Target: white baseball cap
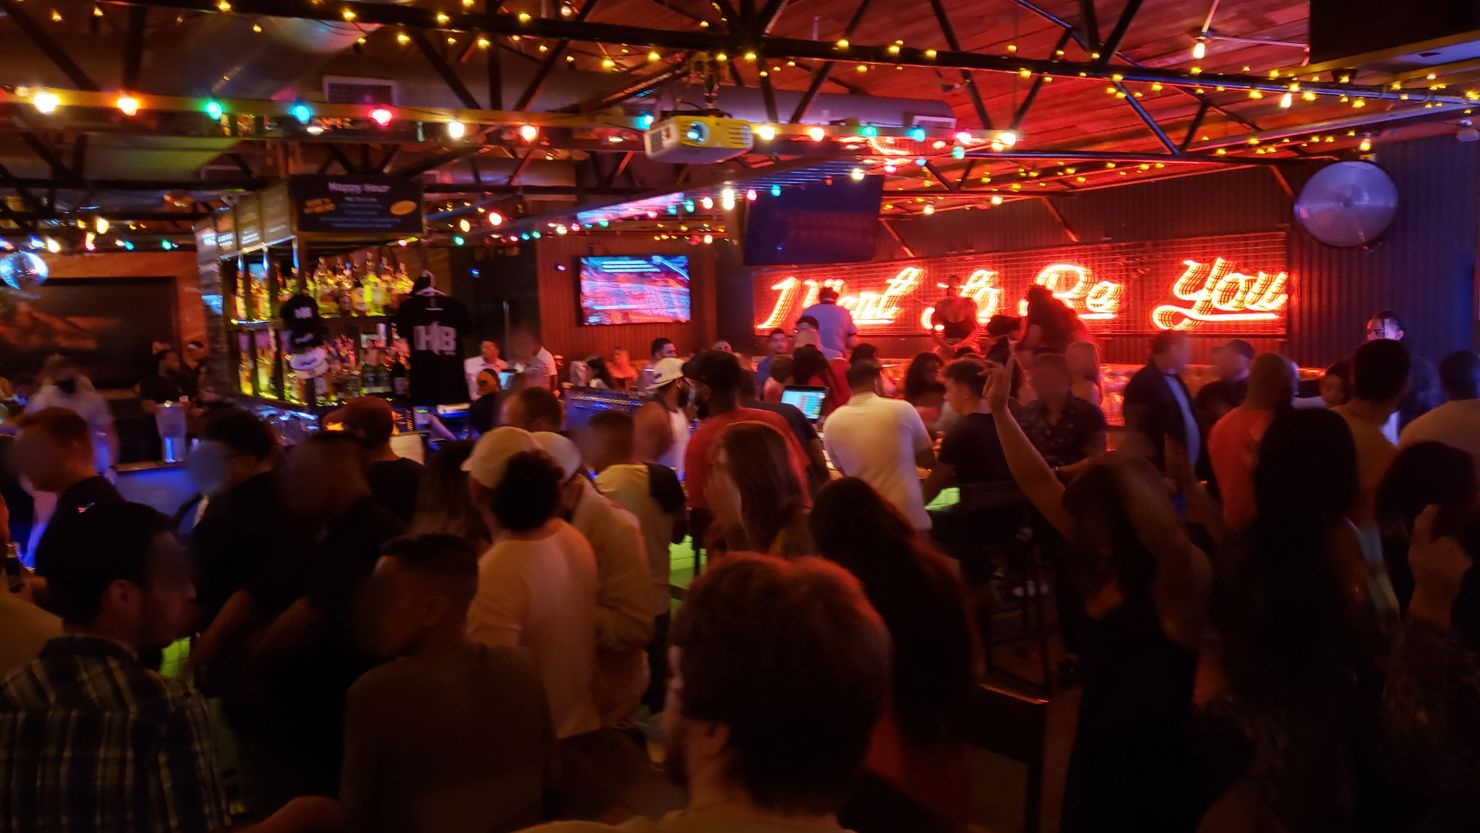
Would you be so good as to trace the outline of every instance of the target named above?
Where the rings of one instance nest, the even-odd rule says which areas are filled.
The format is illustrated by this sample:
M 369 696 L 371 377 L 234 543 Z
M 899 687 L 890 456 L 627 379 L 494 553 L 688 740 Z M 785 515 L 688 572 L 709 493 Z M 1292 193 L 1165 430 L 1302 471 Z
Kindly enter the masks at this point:
M 654 366 L 653 381 L 654 387 L 661 387 L 683 377 L 683 362 L 679 359 L 670 357 L 661 359 Z
M 549 454 L 562 471 L 565 480 L 569 480 L 584 468 L 582 455 L 575 443 L 565 436 L 551 432 L 535 432 L 533 437 L 544 451 Z
M 522 452 L 543 450 L 541 445 L 530 432 L 517 427 L 503 426 L 486 433 L 480 438 L 473 451 L 461 466 L 461 470 L 467 472 L 471 478 L 488 488 L 495 488 L 501 480 L 508 460 L 515 455 Z

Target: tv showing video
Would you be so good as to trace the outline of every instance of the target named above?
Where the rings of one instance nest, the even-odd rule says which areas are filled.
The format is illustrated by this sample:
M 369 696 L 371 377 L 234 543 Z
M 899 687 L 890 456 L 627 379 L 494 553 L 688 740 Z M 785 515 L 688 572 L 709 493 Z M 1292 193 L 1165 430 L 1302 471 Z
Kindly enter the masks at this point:
M 580 258 L 578 281 L 581 325 L 611 325 L 689 322 L 691 314 L 689 263 L 687 255 L 654 255 L 645 256 L 592 256 Z

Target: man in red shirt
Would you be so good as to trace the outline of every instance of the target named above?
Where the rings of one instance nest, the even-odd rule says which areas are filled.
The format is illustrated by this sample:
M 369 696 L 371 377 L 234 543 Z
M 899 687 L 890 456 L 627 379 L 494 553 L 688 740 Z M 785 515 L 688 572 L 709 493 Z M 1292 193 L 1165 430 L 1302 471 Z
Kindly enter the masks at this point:
M 712 448 L 716 440 L 732 425 L 744 422 L 762 423 L 774 428 L 785 440 L 794 471 L 806 492 L 808 458 L 785 419 L 776 413 L 741 406 L 739 391 L 743 370 L 733 355 L 715 351 L 705 351 L 693 360 L 688 372 L 693 383 L 696 400 L 705 416 L 690 438 L 685 455 L 686 484 L 690 507 L 699 510 L 708 510 L 705 488 L 712 461 Z

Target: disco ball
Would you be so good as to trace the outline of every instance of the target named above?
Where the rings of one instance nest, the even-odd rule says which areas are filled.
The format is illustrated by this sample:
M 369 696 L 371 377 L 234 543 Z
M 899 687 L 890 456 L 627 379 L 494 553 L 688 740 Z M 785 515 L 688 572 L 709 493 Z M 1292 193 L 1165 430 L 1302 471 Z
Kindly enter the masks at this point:
M 46 281 L 50 270 L 47 264 L 40 256 L 30 252 L 16 251 L 0 258 L 0 280 L 11 289 L 24 293 L 30 293 Z

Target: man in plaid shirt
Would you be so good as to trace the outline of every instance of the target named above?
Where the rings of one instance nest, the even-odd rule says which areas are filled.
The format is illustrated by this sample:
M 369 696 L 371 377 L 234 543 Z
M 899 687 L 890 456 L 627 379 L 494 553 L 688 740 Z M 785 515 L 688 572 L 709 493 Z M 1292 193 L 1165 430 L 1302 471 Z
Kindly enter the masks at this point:
M 181 632 L 187 603 L 194 597 L 184 556 L 162 516 L 141 504 L 95 505 L 80 516 L 58 548 L 58 568 L 50 580 L 49 595 L 64 624 L 64 635 L 49 640 L 31 663 L 0 679 L 0 831 L 34 833 L 176 833 L 219 830 L 230 823 L 204 699 L 184 681 L 166 678 L 148 669 L 137 657 L 141 649 L 164 647 Z

